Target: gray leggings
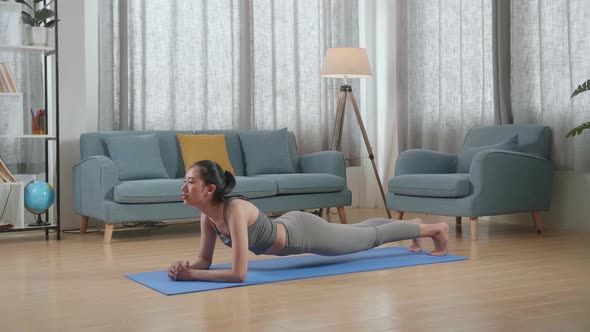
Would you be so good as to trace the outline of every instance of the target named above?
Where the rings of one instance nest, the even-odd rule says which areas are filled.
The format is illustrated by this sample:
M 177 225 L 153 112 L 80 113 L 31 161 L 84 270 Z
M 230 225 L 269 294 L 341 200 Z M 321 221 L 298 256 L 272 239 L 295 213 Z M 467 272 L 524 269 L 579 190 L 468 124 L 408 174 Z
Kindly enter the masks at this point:
M 417 224 L 382 218 L 369 219 L 357 224 L 333 224 L 311 213 L 296 211 L 291 211 L 275 219 L 276 222 L 285 225 L 287 236 L 285 248 L 279 255 L 284 256 L 295 254 L 308 253 L 329 256 L 341 255 L 370 249 L 386 243 L 419 237 L 421 227 Z

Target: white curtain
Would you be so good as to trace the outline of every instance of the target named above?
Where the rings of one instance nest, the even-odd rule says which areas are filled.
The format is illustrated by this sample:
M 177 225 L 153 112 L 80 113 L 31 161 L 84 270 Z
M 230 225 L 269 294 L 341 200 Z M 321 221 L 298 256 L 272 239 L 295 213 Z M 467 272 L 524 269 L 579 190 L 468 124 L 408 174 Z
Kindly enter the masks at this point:
M 327 149 L 332 130 L 339 81 L 320 78 L 320 70 L 326 48 L 340 46 L 358 46 L 358 0 L 305 0 L 301 1 L 239 0 L 200 1 L 180 0 L 175 1 L 155 0 L 115 0 L 101 3 L 100 36 L 101 44 L 109 40 L 114 47 L 101 49 L 100 77 L 101 101 L 99 126 L 100 130 L 117 129 L 143 130 L 148 129 L 221 129 L 238 128 L 271 129 L 287 127 L 296 134 L 300 152 L 305 153 Z M 343 142 L 343 146 L 359 146 L 353 136 L 348 135 Z M 128 27 L 120 34 L 119 22 Z M 119 48 L 117 42 L 124 42 L 125 48 Z
M 590 0 L 553 0 L 549 1 L 531 0 L 513 0 L 511 7 L 511 31 L 512 93 L 514 121 L 518 123 L 541 123 L 549 125 L 553 131 L 553 140 L 552 157 L 557 169 L 590 171 L 590 134 L 586 133 L 581 136 L 565 138 L 566 133 L 571 129 L 590 120 L 590 92 L 586 92 L 570 100 L 570 95 L 577 86 L 590 79 L 590 62 L 587 57 L 590 52 L 590 26 L 587 21 L 590 16 Z

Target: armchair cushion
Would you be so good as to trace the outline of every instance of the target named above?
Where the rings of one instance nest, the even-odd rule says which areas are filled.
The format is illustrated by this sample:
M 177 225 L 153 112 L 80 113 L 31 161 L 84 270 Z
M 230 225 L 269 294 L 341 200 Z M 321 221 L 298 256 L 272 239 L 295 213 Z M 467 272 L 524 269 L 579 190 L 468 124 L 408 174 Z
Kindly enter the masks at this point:
M 518 148 L 518 135 L 516 135 L 497 143 L 484 146 L 464 146 L 461 151 L 459 155 L 457 173 L 468 173 L 473 159 L 477 153 L 481 151 L 493 149 L 506 150 L 516 151 Z
M 465 197 L 471 193 L 471 185 L 468 174 L 457 173 L 459 174 L 413 174 L 401 175 L 391 178 L 388 184 L 388 191 L 395 194 L 412 196 L 435 197 L 450 197 L 454 198 Z

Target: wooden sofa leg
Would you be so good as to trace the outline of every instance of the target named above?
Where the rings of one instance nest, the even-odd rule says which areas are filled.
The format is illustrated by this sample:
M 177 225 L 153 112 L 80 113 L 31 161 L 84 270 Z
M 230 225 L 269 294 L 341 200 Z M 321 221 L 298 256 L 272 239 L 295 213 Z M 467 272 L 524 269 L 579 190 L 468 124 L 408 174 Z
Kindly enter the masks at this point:
M 80 234 L 86 234 L 89 220 L 89 217 L 87 216 L 81 216 L 80 223 Z
M 474 241 L 478 240 L 478 217 L 469 217 L 471 229 L 471 235 L 472 241 Z
M 104 235 L 104 244 L 110 244 L 111 242 L 113 232 L 114 228 L 114 224 L 105 224 Z
M 345 212 L 344 207 L 337 207 L 338 214 L 341 222 L 341 224 L 347 224 L 347 221 Z
M 456 228 L 461 228 L 462 226 L 462 217 L 460 216 L 456 216 L 455 219 L 456 224 Z
M 543 223 L 541 217 L 541 215 L 539 211 L 533 211 L 532 214 L 533 219 L 536 227 L 537 233 L 541 234 L 544 230 Z
M 401 220 L 403 219 L 404 211 L 395 211 L 395 220 Z

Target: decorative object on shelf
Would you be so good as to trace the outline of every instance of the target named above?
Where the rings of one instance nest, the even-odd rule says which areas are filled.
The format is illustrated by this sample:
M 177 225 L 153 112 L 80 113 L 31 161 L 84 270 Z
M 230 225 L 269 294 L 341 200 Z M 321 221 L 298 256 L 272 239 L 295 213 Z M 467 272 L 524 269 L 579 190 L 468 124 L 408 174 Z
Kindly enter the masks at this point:
M 566 138 L 572 136 L 581 135 L 584 130 L 586 129 L 590 129 L 590 122 L 586 122 L 570 130 L 566 136 Z M 583 92 L 590 90 L 590 80 L 587 80 L 587 81 L 577 87 L 573 92 L 570 98 L 572 98 Z
M 384 204 L 387 205 L 384 191 L 376 165 L 374 160 L 374 156 L 356 100 L 352 92 L 352 88 L 348 83 L 348 78 L 367 78 L 373 76 L 366 49 L 362 48 L 329 48 L 326 52 L 321 73 L 322 77 L 339 78 L 344 78 L 344 83 L 340 88 L 334 129 L 329 150 L 334 150 L 341 151 L 341 140 L 343 128 L 345 108 L 347 100 L 349 96 L 362 134 L 369 158 L 371 162 Z M 392 218 L 389 209 L 385 208 L 388 217 Z
M 33 11 L 32 15 L 25 11 L 21 12 L 22 23 L 29 25 L 27 32 L 28 45 L 48 45 L 48 29 L 54 26 L 58 20 L 54 19 L 55 12 L 49 8 L 53 1 L 44 2 L 46 0 L 34 0 L 34 6 L 29 5 L 25 0 L 14 0 L 18 3 L 23 4 Z
M 46 226 L 50 224 L 49 222 L 43 222 L 41 215 L 46 212 L 55 201 L 55 191 L 49 183 L 41 181 L 35 181 L 26 185 L 24 191 L 24 198 L 25 208 L 30 212 L 37 215 L 37 222 L 35 223 L 29 224 L 29 226 Z
M 0 229 L 10 229 L 14 227 L 15 226 L 11 223 L 7 221 L 1 221 L 0 219 Z
M 30 111 L 31 115 L 31 122 L 32 134 L 35 135 L 43 135 L 47 134 L 47 117 L 46 110 L 44 109 L 40 109 L 35 112 L 34 112 L 32 108 Z

